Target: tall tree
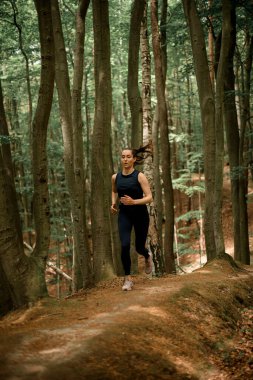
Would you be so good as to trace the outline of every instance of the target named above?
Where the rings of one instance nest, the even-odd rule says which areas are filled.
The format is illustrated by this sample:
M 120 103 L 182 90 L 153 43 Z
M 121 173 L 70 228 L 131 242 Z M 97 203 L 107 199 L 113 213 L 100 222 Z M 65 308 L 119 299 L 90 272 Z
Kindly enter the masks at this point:
M 197 11 L 196 4 L 194 0 L 190 2 L 186 0 L 182 0 L 186 19 L 189 27 L 193 57 L 194 67 L 197 81 L 200 105 L 203 135 L 204 145 L 204 161 L 205 183 L 205 213 L 204 222 L 206 249 L 208 261 L 216 256 L 216 251 L 214 243 L 214 214 L 213 210 L 214 202 L 214 197 L 215 179 L 214 175 L 215 171 L 215 161 L 214 159 L 216 150 L 215 146 L 215 102 L 213 89 L 209 71 L 204 35 L 199 16 Z
M 111 78 L 110 53 L 110 36 L 109 21 L 108 0 L 92 0 L 93 10 L 94 50 L 95 99 L 95 110 L 92 140 L 91 194 L 92 193 L 91 207 L 92 237 L 94 265 L 94 272 L 96 281 L 112 277 L 114 273 L 112 254 L 109 207 L 111 183 L 110 161 L 111 137 L 110 139 L 111 127 L 112 99 Z
M 152 123 L 151 100 L 151 58 L 148 38 L 147 15 L 147 4 L 145 4 L 145 10 L 141 26 L 141 50 L 142 72 L 142 98 L 143 120 L 143 143 L 145 144 L 152 143 L 153 148 L 152 135 Z M 153 156 L 149 155 L 144 162 L 144 172 L 149 181 L 150 186 L 153 196 L 154 201 L 148 206 L 149 209 L 150 221 L 148 237 L 149 245 L 153 256 L 153 260 L 156 274 L 160 274 L 165 271 L 163 257 L 161 247 L 161 242 L 158 230 L 157 221 L 157 210 L 156 203 L 157 197 L 155 197 L 154 174 L 154 167 Z
M 39 150 L 33 154 L 34 164 L 34 180 L 35 184 L 34 201 L 36 233 L 36 247 L 29 259 L 24 253 L 23 243 L 20 237 L 22 234 L 17 218 L 16 210 L 19 208 L 16 204 L 13 208 L 13 202 L 16 202 L 16 198 L 11 196 L 10 191 L 8 191 L 8 177 L 12 171 L 8 173 L 7 167 L 10 171 L 11 157 L 9 152 L 6 156 L 6 149 L 1 148 L 0 155 L 0 225 L 3 226 L 0 230 L 0 263 L 1 281 L 11 297 L 11 304 L 9 301 L 9 306 L 18 307 L 29 303 L 36 300 L 40 297 L 47 295 L 47 290 L 45 280 L 45 268 L 48 251 L 49 237 L 49 228 L 48 224 L 49 216 L 47 182 L 47 165 L 45 152 L 46 130 L 51 108 L 52 100 L 54 77 L 54 63 L 52 29 L 50 4 L 47 2 L 42 3 L 35 0 L 38 15 L 41 49 L 41 75 L 40 94 L 33 124 L 34 137 L 40 138 L 39 145 Z M 2 120 L 5 120 L 5 116 L 1 92 L 0 100 L 1 105 L 0 110 Z M 45 129 L 44 133 L 41 129 Z
M 160 38 L 158 22 L 158 0 L 151 0 L 151 19 L 152 41 L 154 57 L 155 73 L 156 91 L 158 106 L 158 121 L 160 130 L 161 142 L 161 152 L 162 176 L 164 189 L 165 209 L 165 231 L 164 246 L 166 270 L 170 273 L 175 273 L 175 264 L 173 248 L 174 232 L 174 204 L 171 171 L 171 163 L 169 139 L 168 120 L 168 116 L 165 95 L 165 78 L 163 70 L 162 58 L 160 42 Z
M 41 77 L 38 102 L 32 125 L 32 145 L 34 193 L 33 200 L 33 205 L 35 225 L 36 235 L 36 244 L 33 256 L 40 259 L 42 269 L 45 269 L 45 265 L 49 247 L 50 237 L 50 214 L 49 203 L 48 180 L 48 172 L 47 153 L 46 149 L 47 143 L 47 130 L 50 113 L 52 105 L 54 86 L 54 46 L 52 30 L 51 11 L 48 6 L 36 0 L 35 5 L 37 10 L 40 35 L 42 64 L 41 69 Z M 41 276 L 45 276 L 42 270 Z
M 80 116 L 78 106 L 76 107 L 80 101 L 80 89 L 76 88 L 77 79 L 74 74 L 74 86 L 73 90 L 77 97 L 72 101 L 67 59 L 58 0 L 51 0 L 51 6 L 52 12 L 55 53 L 56 72 L 55 75 L 59 102 L 62 130 L 64 145 L 64 162 L 67 186 L 69 191 L 73 226 L 73 241 L 74 275 L 73 290 L 88 286 L 92 280 L 91 275 L 89 249 L 86 237 L 86 229 L 84 216 L 81 212 L 84 206 L 83 195 L 84 188 L 82 181 L 83 176 L 80 171 L 81 169 L 79 165 L 83 164 L 80 160 L 80 155 L 79 146 L 74 146 L 73 141 L 73 123 L 74 121 L 75 135 L 74 143 L 78 144 L 78 139 L 82 139 L 82 134 L 77 134 L 77 125 L 80 121 Z M 76 63 L 76 70 L 82 73 L 82 65 Z M 77 49 L 76 54 L 80 54 L 80 45 L 77 45 Z M 74 111 L 78 114 L 73 116 L 73 105 L 75 105 Z M 75 173 L 75 163 L 78 167 Z M 77 78 L 80 78 L 80 74 L 76 74 Z M 84 8 L 87 9 L 87 3 Z M 83 43 L 83 34 L 81 38 Z M 81 2 L 81 6 L 78 10 L 83 6 Z M 77 44 L 81 43 L 77 40 Z
M 143 17 L 145 2 L 144 0 L 134 0 L 132 4 L 131 14 L 130 29 L 129 37 L 128 60 L 128 75 L 127 82 L 128 100 L 131 113 L 131 147 L 139 147 L 142 143 L 142 103 L 139 88 L 139 82 L 138 78 L 139 68 L 139 60 L 140 38 L 141 21 Z
M 242 92 L 240 120 L 240 134 L 239 157 L 239 183 L 240 227 L 240 261 L 246 264 L 250 265 L 249 235 L 248 226 L 248 217 L 246 196 L 248 183 L 248 165 L 250 161 L 250 142 L 252 138 L 252 128 L 250 114 L 250 101 L 251 79 L 252 68 L 253 46 L 253 37 L 248 34 L 250 33 L 246 30 L 245 46 L 246 50 L 246 56 L 242 71 Z
M 240 239 L 241 241 L 240 232 L 240 214 L 239 189 L 240 186 L 239 181 L 239 151 L 240 141 L 235 98 L 235 78 L 233 66 L 233 60 L 235 51 L 236 39 L 236 23 L 235 4 L 229 2 L 226 9 L 223 7 L 223 15 L 226 11 L 227 16 L 226 21 L 228 30 L 227 35 L 227 47 L 228 51 L 227 56 L 226 69 L 224 73 L 224 115 L 226 135 L 228 153 L 230 170 L 231 190 L 232 211 L 233 217 L 234 245 L 234 257 L 239 260 L 240 256 Z M 223 34 L 223 28 L 222 30 L 222 36 Z
M 73 157 L 75 184 L 74 208 L 76 211 L 75 223 L 76 236 L 78 251 L 75 251 L 76 255 L 76 260 L 73 260 L 73 264 L 72 277 L 78 281 L 74 281 L 74 283 L 77 288 L 88 285 L 92 280 L 92 276 L 90 251 L 88 241 L 88 235 L 86 223 L 85 183 L 84 168 L 83 126 L 82 112 L 81 108 L 83 75 L 84 71 L 84 49 L 85 27 L 85 22 L 86 14 L 91 0 L 80 0 L 76 15 L 76 39 L 74 57 L 74 71 L 73 78 L 72 95 L 71 99 L 72 103 L 72 117 L 73 139 Z M 82 285 L 80 280 L 82 274 Z
M 216 256 L 222 256 L 225 252 L 222 221 L 222 201 L 223 179 L 224 155 L 224 140 L 223 117 L 224 93 L 224 79 L 225 69 L 227 65 L 227 59 L 230 47 L 229 41 L 230 35 L 230 20 L 229 1 L 223 0 L 222 5 L 222 28 L 221 47 L 217 70 L 216 82 L 215 105 L 215 137 L 216 141 L 215 162 L 215 177 L 214 200 L 214 234 L 215 240 Z

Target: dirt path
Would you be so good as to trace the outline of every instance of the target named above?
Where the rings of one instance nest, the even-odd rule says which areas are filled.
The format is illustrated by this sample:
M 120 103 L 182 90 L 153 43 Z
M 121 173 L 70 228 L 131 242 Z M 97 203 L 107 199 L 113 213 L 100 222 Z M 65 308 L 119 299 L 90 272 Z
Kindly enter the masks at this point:
M 18 312 L 9 315 L 0 321 L 0 379 L 6 380 L 31 379 L 53 380 L 114 379 L 201 379 L 206 380 L 241 379 L 232 375 L 229 368 L 222 369 L 223 362 L 218 363 L 222 352 L 229 352 L 237 330 L 236 325 L 240 317 L 240 310 L 250 305 L 253 279 L 252 271 L 242 271 L 236 272 L 222 261 L 188 275 L 178 276 L 169 276 L 158 279 L 136 276 L 134 290 L 130 292 L 121 292 L 121 279 L 103 283 L 96 288 L 61 301 L 51 298 L 42 301 L 33 308 L 24 313 Z M 253 379 L 253 375 L 244 379 Z

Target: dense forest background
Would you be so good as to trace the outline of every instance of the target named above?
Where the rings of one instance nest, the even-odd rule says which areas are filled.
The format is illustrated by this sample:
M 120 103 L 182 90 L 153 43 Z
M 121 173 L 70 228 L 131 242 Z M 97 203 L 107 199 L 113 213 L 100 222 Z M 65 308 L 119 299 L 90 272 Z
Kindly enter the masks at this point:
M 253 1 L 186 1 L 120 1 L 3 0 L 0 6 L 0 53 L 1 57 L 0 96 L 0 289 L 1 313 L 35 300 L 47 294 L 46 273 L 55 273 L 53 281 L 60 297 L 61 284 L 71 292 L 88 287 L 101 280 L 122 274 L 116 218 L 110 215 L 110 187 L 111 175 L 120 169 L 120 154 L 124 147 L 136 147 L 148 143 L 152 144 L 152 154 L 147 157 L 141 170 L 148 176 L 154 196 L 154 202 L 150 207 L 151 224 L 148 242 L 154 258 L 154 275 L 181 271 L 181 258 L 189 253 L 202 264 L 216 257 L 226 257 L 222 223 L 222 187 L 224 166 L 229 167 L 234 236 L 234 258 L 245 264 L 250 263 L 247 203 L 248 186 L 252 173 L 252 101 L 251 97 L 253 37 L 252 21 Z M 134 270 L 138 272 L 138 264 L 133 254 Z

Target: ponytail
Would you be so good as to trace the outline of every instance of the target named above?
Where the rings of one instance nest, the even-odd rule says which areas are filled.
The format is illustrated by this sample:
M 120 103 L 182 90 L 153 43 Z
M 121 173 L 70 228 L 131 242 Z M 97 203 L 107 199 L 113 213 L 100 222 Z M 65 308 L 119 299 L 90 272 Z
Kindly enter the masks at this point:
M 149 141 L 149 143 L 143 146 L 141 146 L 137 149 L 134 148 L 132 149 L 131 150 L 134 158 L 135 156 L 136 160 L 135 164 L 143 164 L 144 160 L 149 156 L 152 156 L 153 154 L 153 148 L 152 141 Z

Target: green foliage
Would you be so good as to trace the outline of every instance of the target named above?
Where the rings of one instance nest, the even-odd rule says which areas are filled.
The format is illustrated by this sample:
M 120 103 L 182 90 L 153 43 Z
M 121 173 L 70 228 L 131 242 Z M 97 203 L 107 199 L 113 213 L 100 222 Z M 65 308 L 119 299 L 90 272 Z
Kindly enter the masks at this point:
M 199 210 L 192 210 L 188 212 L 183 214 L 176 218 L 176 222 L 183 221 L 188 222 L 192 220 L 192 219 L 196 219 L 198 220 L 203 218 L 203 211 Z
M 0 144 L 8 144 L 16 142 L 18 139 L 18 137 L 14 136 L 0 135 Z

